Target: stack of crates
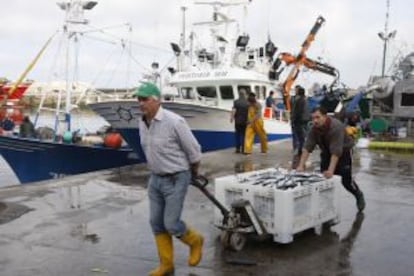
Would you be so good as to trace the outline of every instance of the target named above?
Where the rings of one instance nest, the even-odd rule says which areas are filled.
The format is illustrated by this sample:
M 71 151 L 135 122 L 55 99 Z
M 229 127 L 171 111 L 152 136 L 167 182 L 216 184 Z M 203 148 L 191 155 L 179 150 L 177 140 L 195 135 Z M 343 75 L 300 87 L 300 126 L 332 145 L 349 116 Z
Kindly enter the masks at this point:
M 341 179 L 338 175 L 328 179 L 323 178 L 321 174 L 302 174 L 299 181 L 297 175 L 282 169 L 270 168 L 268 169 L 215 178 L 215 196 L 226 208 L 231 209 L 231 204 L 237 200 L 242 199 L 249 201 L 262 223 L 268 233 L 272 235 L 275 242 L 284 243 L 288 243 L 293 241 L 293 235 L 307 229 L 314 228 L 319 234 L 323 223 L 337 224 L 340 219 L 340 207 Z M 214 217 L 215 225 L 221 227 L 223 217 L 220 211 L 216 209 Z

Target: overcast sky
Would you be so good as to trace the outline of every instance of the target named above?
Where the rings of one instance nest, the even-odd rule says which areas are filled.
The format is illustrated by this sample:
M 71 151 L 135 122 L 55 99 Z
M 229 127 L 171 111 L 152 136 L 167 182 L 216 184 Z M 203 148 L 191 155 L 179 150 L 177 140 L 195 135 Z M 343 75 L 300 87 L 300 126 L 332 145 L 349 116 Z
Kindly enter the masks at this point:
M 383 44 L 376 33 L 384 30 L 386 7 L 386 0 L 287 0 L 253 0 L 249 8 L 246 30 L 251 35 L 250 44 L 258 46 L 266 42 L 268 32 L 273 42 L 279 47 L 279 51 L 297 53 L 305 37 L 309 32 L 318 16 L 322 15 L 326 20 L 316 37 L 308 52 L 308 57 L 315 59 L 319 57 L 339 70 L 342 82 L 354 88 L 365 84 L 371 74 L 381 74 Z M 180 7 L 184 2 L 189 6 L 187 15 L 188 29 L 190 22 L 197 20 L 208 20 L 211 11 L 208 7 L 192 6 L 192 1 L 170 0 L 100 0 L 95 8 L 86 13 L 93 27 L 109 26 L 130 23 L 133 28 L 134 51 L 136 60 L 133 62 L 141 72 L 129 77 L 134 83 L 143 70 L 142 66 L 148 66 L 153 61 L 159 61 L 162 68 L 173 57 L 168 44 L 173 41 L 178 42 L 181 29 L 181 16 Z M 45 42 L 62 25 L 64 13 L 57 6 L 54 0 L 15 0 L 3 2 L 0 20 L 0 78 L 17 79 Z M 396 38 L 390 41 L 387 62 L 387 70 L 395 59 L 414 50 L 414 0 L 390 0 L 389 31 L 397 30 Z M 103 56 L 94 60 L 90 51 L 84 59 L 89 60 L 88 64 L 80 66 L 83 80 L 93 79 L 97 85 L 120 85 L 109 82 L 108 77 L 104 80 L 99 80 L 99 68 L 104 66 L 109 58 Z M 37 80 L 48 80 L 53 65 L 43 56 L 38 65 L 31 72 L 27 78 Z M 304 72 L 300 81 L 307 85 L 320 78 L 320 73 Z M 90 50 L 93 48 L 84 43 L 81 50 Z M 54 52 L 49 50 L 44 55 L 53 56 Z M 88 41 L 95 43 L 91 37 Z M 97 50 L 94 54 L 101 52 Z

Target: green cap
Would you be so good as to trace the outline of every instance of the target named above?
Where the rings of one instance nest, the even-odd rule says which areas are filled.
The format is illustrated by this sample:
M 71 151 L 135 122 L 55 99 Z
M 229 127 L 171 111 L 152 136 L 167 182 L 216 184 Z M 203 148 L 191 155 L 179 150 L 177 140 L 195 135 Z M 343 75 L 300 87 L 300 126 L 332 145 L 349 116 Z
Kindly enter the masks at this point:
M 150 96 L 160 97 L 160 91 L 157 86 L 149 82 L 146 82 L 144 83 L 138 87 L 133 95 L 135 97 L 152 97 Z

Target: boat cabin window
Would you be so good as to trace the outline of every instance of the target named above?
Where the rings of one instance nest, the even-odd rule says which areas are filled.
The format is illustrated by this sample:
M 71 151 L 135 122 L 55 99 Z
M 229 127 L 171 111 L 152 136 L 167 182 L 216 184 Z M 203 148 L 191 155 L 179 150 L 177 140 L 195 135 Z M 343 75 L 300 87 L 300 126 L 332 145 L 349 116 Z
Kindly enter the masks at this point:
M 266 99 L 267 91 L 266 86 L 261 86 L 261 90 L 263 98 L 264 99 Z
M 234 95 L 232 86 L 221 86 L 219 87 L 220 91 L 221 98 L 225 100 L 228 99 L 234 99 Z
M 262 96 L 260 86 L 256 86 L 258 85 L 254 86 L 254 93 L 256 94 L 256 98 L 258 99 L 262 99 Z
M 404 106 L 409 107 L 413 107 L 414 105 L 414 94 L 404 93 L 402 93 L 401 96 L 401 106 L 404 107 Z
M 195 99 L 195 97 L 192 87 L 184 87 L 182 88 L 181 89 L 181 95 L 183 99 Z
M 239 92 L 241 90 L 239 89 L 244 89 L 246 91 L 246 95 L 247 94 L 251 92 L 251 87 L 246 85 L 239 85 L 237 88 Z
M 266 86 L 262 86 L 256 85 L 254 87 L 254 91 L 257 97 L 257 99 L 266 99 L 266 93 L 267 91 Z
M 208 98 L 216 98 L 217 96 L 216 87 L 212 86 L 207 86 L 205 87 L 197 87 L 196 89 L 200 96 Z

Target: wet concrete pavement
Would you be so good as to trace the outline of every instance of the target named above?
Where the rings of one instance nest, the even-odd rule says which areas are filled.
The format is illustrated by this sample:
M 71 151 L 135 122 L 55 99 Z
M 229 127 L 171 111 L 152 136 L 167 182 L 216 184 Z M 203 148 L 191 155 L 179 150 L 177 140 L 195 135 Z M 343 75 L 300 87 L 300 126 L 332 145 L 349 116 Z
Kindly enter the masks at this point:
M 148 203 L 146 191 L 147 171 L 140 166 L 71 177 L 61 180 L 23 186 L 9 187 L 0 189 L 0 258 L 0 276 L 46 275 L 145 275 L 159 263 L 148 220 Z M 176 275 L 380 275 L 412 275 L 414 270 L 414 222 L 414 161 L 412 156 L 404 156 L 361 150 L 355 156 L 355 177 L 366 195 L 367 207 L 363 214 L 357 214 L 354 198 L 348 193 L 343 193 L 341 222 L 330 229 L 326 227 L 320 236 L 311 231 L 306 231 L 295 236 L 293 243 L 284 245 L 266 241 L 250 241 L 241 252 L 223 251 L 218 238 L 220 232 L 213 226 L 213 212 L 215 207 L 194 187 L 190 188 L 185 204 L 184 219 L 204 234 L 206 238 L 203 259 L 198 268 L 187 267 L 187 247 L 175 240 L 175 255 Z M 256 152 L 251 156 L 238 155 L 229 150 L 205 154 L 201 170 L 211 179 L 239 171 L 266 168 L 272 166 L 289 167 L 290 142 L 272 143 L 266 156 Z

